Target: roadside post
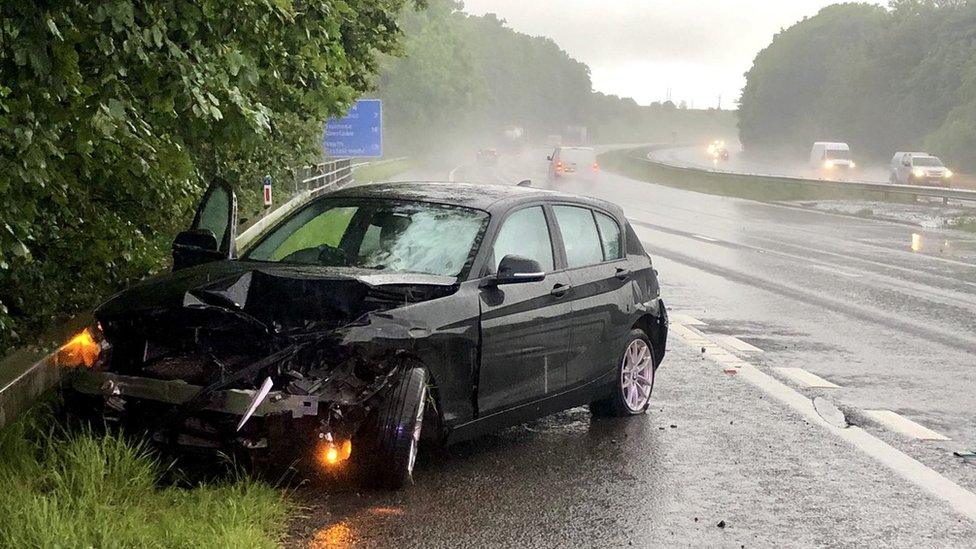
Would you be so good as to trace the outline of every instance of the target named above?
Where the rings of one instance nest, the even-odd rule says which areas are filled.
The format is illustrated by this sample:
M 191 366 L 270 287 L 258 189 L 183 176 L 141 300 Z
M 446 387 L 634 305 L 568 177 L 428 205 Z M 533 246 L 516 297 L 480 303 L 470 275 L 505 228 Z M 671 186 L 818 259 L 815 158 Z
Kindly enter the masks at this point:
M 273 202 L 272 199 L 272 180 L 270 175 L 265 175 L 263 182 L 263 203 L 265 208 L 270 208 Z

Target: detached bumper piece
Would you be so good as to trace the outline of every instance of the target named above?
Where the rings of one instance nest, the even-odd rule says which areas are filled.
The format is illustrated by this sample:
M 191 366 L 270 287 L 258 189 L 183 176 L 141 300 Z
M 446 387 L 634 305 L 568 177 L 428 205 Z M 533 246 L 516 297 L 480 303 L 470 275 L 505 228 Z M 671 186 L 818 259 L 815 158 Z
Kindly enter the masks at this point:
M 100 372 L 79 372 L 71 378 L 71 387 L 80 393 L 95 396 L 102 396 L 108 399 L 116 399 L 120 405 L 128 398 L 153 401 L 177 406 L 187 403 L 202 391 L 203 387 L 179 381 L 170 381 Z M 319 400 L 315 396 L 305 395 L 291 395 L 272 390 L 257 408 L 253 415 L 259 417 L 277 414 L 289 413 L 293 419 L 318 415 Z M 202 407 L 203 409 L 237 415 L 245 414 L 257 391 L 232 389 L 223 391 L 216 391 Z

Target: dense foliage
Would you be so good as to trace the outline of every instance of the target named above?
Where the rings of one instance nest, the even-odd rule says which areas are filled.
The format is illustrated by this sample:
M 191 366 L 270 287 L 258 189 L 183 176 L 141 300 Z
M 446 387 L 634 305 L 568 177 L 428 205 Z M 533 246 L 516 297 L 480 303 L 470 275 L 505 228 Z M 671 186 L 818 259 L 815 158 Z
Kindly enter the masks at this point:
M 741 138 L 748 149 L 784 148 L 791 155 L 804 155 L 814 140 L 848 141 L 858 154 L 885 161 L 898 150 L 930 150 L 955 166 L 971 170 L 976 169 L 976 103 L 976 3 L 947 0 L 897 0 L 887 9 L 864 4 L 835 5 L 777 35 L 772 44 L 757 56 L 741 100 L 740 120 Z
M 592 139 L 604 142 L 671 139 L 675 131 L 679 140 L 698 139 L 728 133 L 734 124 L 733 113 L 681 110 L 672 105 L 638 106 L 633 100 L 593 93 L 589 67 L 574 59 L 549 38 L 524 35 L 513 30 L 494 15 L 471 16 L 460 11 L 461 4 L 453 0 L 433 0 L 426 11 L 405 14 L 402 20 L 405 36 L 402 58 L 388 59 L 378 81 L 378 95 L 384 99 L 385 125 L 390 144 L 399 151 L 429 152 L 453 145 L 469 148 L 489 145 L 505 126 L 522 126 L 531 142 L 542 142 L 548 134 L 561 134 L 568 126 L 586 126 Z
M 164 263 L 172 236 L 184 223 L 205 182 L 217 174 L 243 185 L 254 185 L 265 172 L 284 179 L 284 169 L 318 157 L 322 120 L 343 111 L 350 101 L 368 89 L 381 52 L 394 52 L 399 33 L 396 18 L 409 0 L 108 0 L 103 2 L 51 1 L 0 3 L 0 175 L 0 351 L 18 340 L 20 332 L 34 328 L 56 313 L 87 307 L 131 278 L 140 277 Z

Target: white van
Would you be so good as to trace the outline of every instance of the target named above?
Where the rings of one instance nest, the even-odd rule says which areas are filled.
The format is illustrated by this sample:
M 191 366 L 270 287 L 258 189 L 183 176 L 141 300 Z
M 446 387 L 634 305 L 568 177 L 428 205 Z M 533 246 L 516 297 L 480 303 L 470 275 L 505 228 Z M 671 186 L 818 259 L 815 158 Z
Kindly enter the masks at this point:
M 810 155 L 810 165 L 813 169 L 824 172 L 832 172 L 840 170 L 849 171 L 857 167 L 852 158 L 850 148 L 846 143 L 832 142 L 815 142 Z

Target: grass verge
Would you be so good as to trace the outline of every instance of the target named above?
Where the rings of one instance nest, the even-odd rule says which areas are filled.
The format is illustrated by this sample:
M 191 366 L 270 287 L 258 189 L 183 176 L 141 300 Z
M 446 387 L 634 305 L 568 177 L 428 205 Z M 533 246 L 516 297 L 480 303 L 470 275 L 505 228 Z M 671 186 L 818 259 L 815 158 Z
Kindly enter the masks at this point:
M 0 517 L 0 547 L 277 547 L 283 536 L 288 503 L 281 492 L 263 483 L 242 478 L 203 483 L 187 488 L 162 484 L 161 480 L 167 468 L 146 445 L 132 442 L 114 434 L 97 434 L 87 430 L 68 430 L 53 422 L 52 414 L 35 409 L 0 431 Z
M 415 164 L 408 158 L 394 160 L 389 162 L 363 166 L 355 169 L 353 172 L 354 179 L 359 182 L 365 182 L 384 181 L 389 179 L 412 168 Z
M 635 150 L 617 150 L 600 155 L 599 162 L 606 169 L 636 179 L 704 193 L 762 201 L 835 200 L 849 199 L 905 203 L 913 201 L 910 197 L 873 191 L 852 190 L 839 186 L 805 184 L 788 178 L 761 178 L 729 173 L 716 173 L 672 167 L 635 158 Z

